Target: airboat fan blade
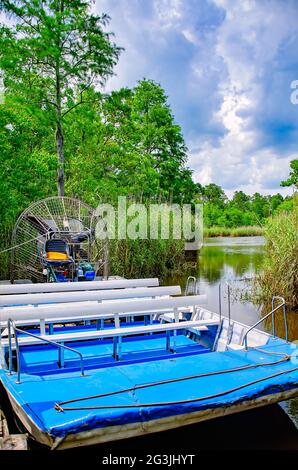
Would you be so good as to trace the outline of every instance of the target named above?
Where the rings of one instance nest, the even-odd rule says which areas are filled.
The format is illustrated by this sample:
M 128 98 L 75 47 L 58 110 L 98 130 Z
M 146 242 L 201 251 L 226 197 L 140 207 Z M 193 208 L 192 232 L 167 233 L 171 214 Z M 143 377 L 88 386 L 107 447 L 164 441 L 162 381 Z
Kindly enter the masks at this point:
M 47 259 L 45 259 L 45 246 L 48 240 L 53 239 L 63 240 L 68 246 L 69 256 L 73 261 L 72 274 L 76 276 L 76 271 L 83 262 L 96 266 L 95 272 L 100 274 L 104 264 L 102 242 L 97 239 L 95 247 L 95 230 L 98 219 L 92 207 L 78 199 L 66 197 L 51 197 L 33 203 L 21 214 L 16 223 L 13 231 L 11 257 L 11 281 L 22 279 L 30 279 L 34 282 L 50 281 L 45 276 L 45 267 Z M 63 267 L 63 260 L 60 260 L 60 271 Z

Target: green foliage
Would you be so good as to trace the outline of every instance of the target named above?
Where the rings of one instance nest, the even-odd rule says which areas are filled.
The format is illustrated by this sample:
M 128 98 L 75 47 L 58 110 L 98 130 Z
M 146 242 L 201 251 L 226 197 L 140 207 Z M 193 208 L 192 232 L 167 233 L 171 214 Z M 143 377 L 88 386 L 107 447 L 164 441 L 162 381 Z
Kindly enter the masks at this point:
M 288 197 L 289 198 L 285 198 L 285 199 L 277 208 L 275 212 L 277 214 L 285 212 L 289 213 L 293 211 L 294 209 L 294 198 Z
M 253 236 L 262 236 L 264 232 L 263 227 L 257 226 L 253 226 L 241 226 L 232 228 L 226 227 L 217 226 L 213 226 L 204 230 L 204 237 L 230 237 Z
M 169 200 L 190 202 L 194 195 L 195 185 L 192 180 L 191 172 L 185 165 L 186 157 L 181 130 L 175 123 L 164 94 L 159 85 L 146 81 L 146 88 L 141 81 L 134 90 L 123 89 L 104 96 L 92 88 L 86 92 L 86 102 L 64 117 L 66 168 L 67 179 L 66 184 L 67 194 L 81 198 L 95 207 L 102 201 L 116 202 L 118 195 L 126 195 L 142 202 L 161 202 Z M 57 169 L 57 161 L 50 117 L 45 113 L 39 113 L 36 108 L 24 105 L 22 97 L 11 92 L 6 92 L 4 104 L 0 105 L 1 163 L 1 178 L 0 187 L 2 194 L 0 205 L 0 215 L 2 222 L 0 237 L 0 250 L 9 246 L 12 227 L 19 213 L 33 201 L 56 194 L 55 177 Z M 134 269 L 135 273 L 166 272 L 173 269 L 173 259 L 180 263 L 183 250 L 178 242 L 153 242 L 150 246 L 140 241 L 147 253 L 148 264 L 141 260 L 137 241 L 127 245 L 131 251 L 126 267 L 122 264 L 123 256 L 111 263 L 124 272 Z M 155 142 L 150 149 L 146 119 L 138 102 L 143 100 L 140 88 L 145 92 L 150 116 L 150 139 Z M 8 254 L 0 255 L 3 266 L 7 266 Z M 155 96 L 162 97 L 161 101 L 156 102 Z M 7 277 L 9 273 L 5 272 L 2 276 Z M 156 115 L 156 124 L 152 119 Z M 7 229 L 3 230 L 5 221 Z M 151 104 L 154 108 L 151 114 Z M 149 249 L 153 250 L 150 256 Z
M 197 185 L 198 197 L 201 201 L 205 203 L 214 205 L 220 208 L 223 208 L 225 203 L 227 199 L 227 197 L 221 187 L 213 183 L 206 185 L 205 187 L 201 185 Z
M 235 208 L 241 211 L 248 211 L 249 209 L 250 197 L 247 195 L 242 191 L 235 191 L 235 192 L 231 201 L 230 205 Z
M 2 0 L 1 7 L 5 13 L 12 16 L 15 21 L 10 27 L 2 25 L 0 29 L 0 68 L 3 74 L 5 88 L 10 93 L 17 95 L 24 105 L 30 107 L 33 113 L 41 115 L 45 114 L 51 124 L 56 141 L 58 161 L 58 189 L 60 195 L 64 195 L 64 135 L 63 126 L 65 117 L 84 102 L 84 94 L 91 86 L 102 85 L 106 79 L 113 74 L 113 68 L 118 59 L 121 49 L 111 42 L 110 34 L 104 31 L 109 19 L 105 14 L 99 16 L 90 13 L 90 2 L 82 0 Z
M 266 252 L 262 271 L 256 280 L 254 292 L 257 302 L 263 305 L 269 309 L 268 301 L 275 295 L 281 295 L 286 299 L 287 305 L 289 310 L 298 310 L 298 203 L 296 198 L 293 211 L 289 213 L 285 212 L 281 212 L 272 219 L 268 221 L 265 228 L 266 246 Z
M 12 224 L 17 214 L 34 200 L 55 194 L 55 187 L 54 182 L 57 169 L 57 159 L 48 142 L 47 123 L 41 120 L 26 107 L 18 106 L 18 102 L 8 95 L 4 105 L 0 105 L 0 189 L 1 193 L 0 206 L 0 216 L 2 224 Z
M 186 166 L 186 149 L 181 129 L 175 122 L 163 90 L 159 85 L 150 80 L 141 80 L 134 89 L 122 89 L 103 96 L 90 90 L 86 104 L 82 105 L 67 121 L 66 132 L 66 140 L 71 146 L 65 145 L 67 159 L 70 163 L 68 171 L 67 191 L 93 203 L 101 198 L 114 200 L 118 195 L 134 195 L 140 200 L 146 201 L 155 199 L 191 202 L 196 188 L 192 180 L 191 172 Z
M 263 196 L 258 193 L 250 196 L 241 191 L 236 191 L 232 199 L 229 201 L 221 187 L 211 184 L 204 187 L 199 185 L 196 199 L 204 203 L 204 224 L 206 228 L 215 227 L 219 227 L 228 229 L 232 229 L 237 227 L 260 226 L 264 225 L 268 217 L 278 211 L 280 206 L 290 199 L 284 198 L 279 194 L 271 196 Z M 286 206 L 290 207 L 292 203 L 288 202 Z M 253 234 L 256 229 L 252 229 Z
M 290 166 L 291 169 L 289 177 L 287 180 L 281 182 L 281 186 L 286 186 L 284 187 L 293 186 L 297 191 L 298 189 L 298 159 L 295 159 L 291 161 Z
M 140 240 L 142 239 L 132 240 L 114 240 L 110 242 L 110 264 L 111 272 L 128 277 L 137 277 L 156 276 L 161 277 L 181 272 L 182 267 L 185 261 L 184 254 L 184 240 Z
M 18 215 L 33 201 L 57 194 L 56 177 L 58 172 L 59 192 L 64 193 L 64 171 L 66 195 L 81 198 L 95 207 L 101 202 L 114 202 L 119 195 L 126 195 L 140 202 L 172 202 L 179 203 L 204 202 L 205 226 L 224 233 L 238 234 L 258 231 L 256 227 L 250 229 L 246 226 L 262 226 L 270 216 L 280 212 L 293 210 L 293 198 L 284 198 L 279 194 L 272 196 L 263 196 L 258 193 L 250 196 L 238 190 L 230 201 L 221 187 L 212 183 L 205 186 L 193 182 L 191 170 L 187 166 L 187 150 L 180 126 L 176 123 L 163 88 L 153 80 L 143 79 L 132 89 L 124 88 L 105 95 L 97 90 L 112 73 L 121 51 L 112 41 L 110 33 L 105 32 L 109 18 L 104 14 L 99 16 L 91 13 L 89 0 L 1 0 L 0 8 L 14 19 L 10 26 L 0 24 L 0 67 L 5 87 L 5 101 L 0 106 L 0 221 L 0 250 L 9 246 L 12 227 Z M 183 248 L 177 241 L 159 242 L 136 240 L 122 246 L 121 241 L 112 251 L 112 263 L 115 272 L 138 275 L 161 274 L 164 269 L 172 269 L 175 263 L 180 265 Z M 297 185 L 297 159 L 291 162 L 290 178 L 283 185 Z M 0 255 L 1 267 L 7 266 L 8 254 Z

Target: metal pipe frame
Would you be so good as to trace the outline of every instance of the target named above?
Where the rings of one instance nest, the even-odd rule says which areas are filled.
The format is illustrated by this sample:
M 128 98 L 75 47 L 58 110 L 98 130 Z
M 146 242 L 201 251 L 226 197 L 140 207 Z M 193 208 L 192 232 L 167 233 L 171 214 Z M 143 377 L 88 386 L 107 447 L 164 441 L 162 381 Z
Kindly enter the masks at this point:
M 12 347 L 11 328 L 13 329 L 16 348 L 17 358 L 17 379 L 16 383 L 20 383 L 20 376 L 21 372 L 20 367 L 20 350 L 17 336 L 17 332 L 24 334 L 55 346 L 59 349 L 59 354 L 58 363 L 63 363 L 63 354 L 61 354 L 61 350 L 68 350 L 75 353 L 79 355 L 80 359 L 81 376 L 85 375 L 84 371 L 83 356 L 80 352 L 63 344 L 44 338 L 29 332 L 25 330 L 22 330 L 16 327 L 14 321 L 10 318 L 7 323 L 8 325 L 8 331 L 9 353 L 9 374 L 12 375 Z
M 285 308 L 286 304 L 284 297 L 274 296 L 272 300 L 272 305 L 274 305 L 275 301 L 276 300 L 280 300 L 281 302 L 278 306 L 274 308 L 267 314 L 250 327 L 245 334 L 242 341 L 242 345 L 245 345 L 245 349 L 248 350 L 247 339 L 248 334 L 254 329 L 261 323 L 271 316 L 274 318 L 276 311 L 277 311 L 281 308 L 283 308 L 286 333 L 286 341 L 288 341 L 288 327 L 286 313 L 286 312 Z M 272 325 L 273 336 L 275 336 L 275 327 L 274 322 L 273 320 Z

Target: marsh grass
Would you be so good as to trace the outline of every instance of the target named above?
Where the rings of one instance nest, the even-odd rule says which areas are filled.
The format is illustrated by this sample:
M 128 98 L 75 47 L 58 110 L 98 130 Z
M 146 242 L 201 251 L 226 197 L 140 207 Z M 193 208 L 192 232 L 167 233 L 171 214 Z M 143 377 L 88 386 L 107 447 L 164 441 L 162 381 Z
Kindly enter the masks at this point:
M 226 227 L 212 226 L 214 227 L 204 228 L 204 237 L 230 237 L 253 236 L 261 236 L 265 233 L 263 227 L 259 226 L 243 226 L 231 228 Z
M 0 232 L 0 279 L 9 279 L 9 267 L 10 261 L 11 251 L 4 251 L 11 247 L 11 237 L 13 226 L 3 226 Z
M 171 239 L 167 240 L 144 240 L 140 239 L 132 240 L 127 239 L 125 240 L 111 240 L 109 244 L 109 254 L 110 272 L 125 277 L 143 277 L 152 276 L 161 277 L 173 275 L 180 273 L 185 263 L 184 244 L 186 243 L 182 240 L 175 240 Z
M 262 268 L 260 273 L 256 278 L 253 285 L 252 292 L 254 302 L 263 306 L 264 313 L 271 311 L 271 300 L 274 295 L 279 295 L 285 298 L 287 305 L 289 323 L 290 323 L 291 339 L 298 339 L 298 202 L 296 198 L 296 204 L 293 211 L 289 213 L 285 212 L 276 216 L 267 222 L 264 233 L 266 239 L 265 254 Z M 283 336 L 283 326 L 282 321 L 277 321 L 277 334 Z

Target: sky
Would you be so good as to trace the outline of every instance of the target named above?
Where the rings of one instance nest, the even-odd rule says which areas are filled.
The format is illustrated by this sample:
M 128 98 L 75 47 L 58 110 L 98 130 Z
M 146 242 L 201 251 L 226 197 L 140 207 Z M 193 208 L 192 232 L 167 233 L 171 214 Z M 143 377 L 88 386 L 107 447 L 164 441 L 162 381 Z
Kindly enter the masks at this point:
M 188 166 L 193 170 L 194 180 L 202 184 L 215 183 L 221 185 L 229 197 L 236 190 L 242 190 L 250 194 L 257 192 L 264 194 L 282 193 L 291 194 L 291 188 L 280 188 L 279 183 L 289 175 L 289 162 L 298 156 L 298 105 L 291 103 L 291 83 L 298 78 L 298 0 L 95 0 L 94 9 L 99 13 L 105 12 L 112 18 L 107 29 L 115 33 L 114 42 L 125 48 L 115 69 L 116 75 L 106 83 L 106 92 L 126 86 L 133 87 L 143 78 L 150 78 L 159 83 L 165 90 L 176 121 L 181 126 L 189 152 Z

